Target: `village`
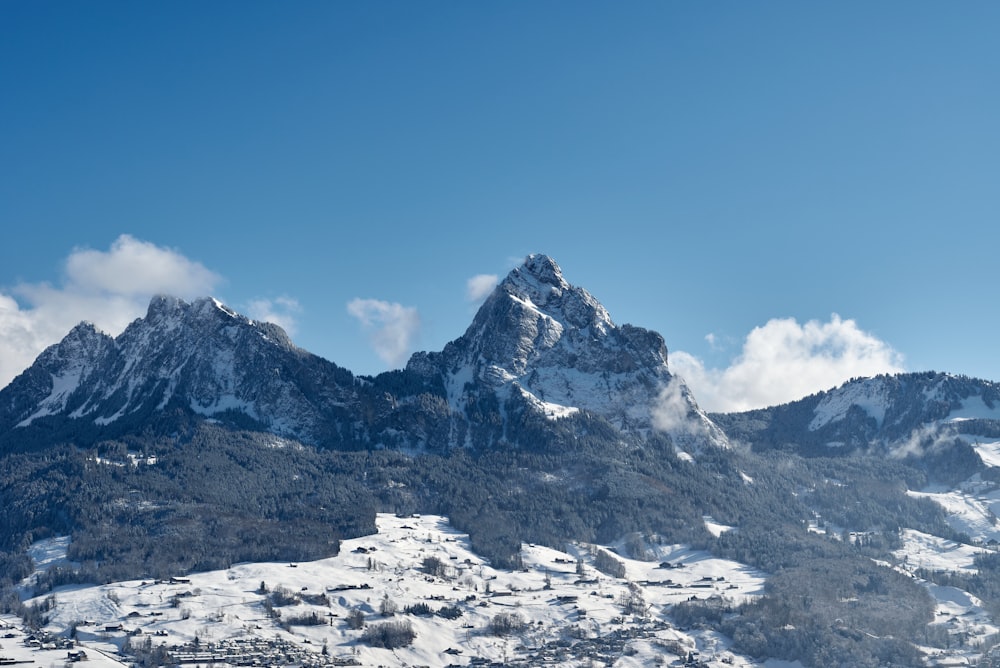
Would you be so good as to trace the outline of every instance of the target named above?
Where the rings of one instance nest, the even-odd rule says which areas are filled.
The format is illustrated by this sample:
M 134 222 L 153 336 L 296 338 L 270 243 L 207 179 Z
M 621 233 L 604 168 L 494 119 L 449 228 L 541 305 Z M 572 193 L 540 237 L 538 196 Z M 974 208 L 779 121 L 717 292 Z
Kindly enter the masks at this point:
M 151 665 L 322 666 L 664 665 L 749 666 L 754 663 L 728 651 L 725 640 L 700 629 L 677 629 L 668 618 L 671 605 L 694 598 L 712 598 L 733 605 L 761 593 L 765 575 L 742 565 L 679 546 L 654 546 L 647 561 L 627 558 L 619 546 L 571 545 L 564 551 L 524 544 L 521 570 L 496 570 L 470 550 L 467 537 L 453 529 L 441 517 L 378 515 L 379 534 L 343 542 L 339 556 L 315 562 L 238 564 L 224 571 L 178 575 L 171 579 L 64 588 L 34 601 L 53 605 L 34 651 L 43 654 L 18 657 L 42 667 L 97 660 L 143 668 Z M 392 625 L 407 631 L 408 641 L 381 647 L 371 633 Z M 61 641 L 58 659 L 50 645 Z

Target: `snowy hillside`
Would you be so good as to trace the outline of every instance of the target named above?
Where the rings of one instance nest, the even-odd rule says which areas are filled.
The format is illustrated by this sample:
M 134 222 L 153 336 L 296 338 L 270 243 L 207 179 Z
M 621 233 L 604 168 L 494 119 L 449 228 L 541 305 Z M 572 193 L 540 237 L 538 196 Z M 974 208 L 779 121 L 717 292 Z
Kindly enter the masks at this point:
M 733 438 L 765 447 L 792 446 L 803 452 L 820 455 L 874 448 L 902 457 L 924 455 L 944 438 L 959 435 L 1000 438 L 1000 385 L 994 382 L 942 373 L 926 372 L 853 379 L 841 386 L 788 404 L 745 412 L 711 417 Z
M 164 645 L 177 660 L 250 651 L 249 639 L 256 639 L 255 651 L 295 652 L 317 665 L 408 666 L 473 665 L 478 658 L 511 665 L 583 666 L 595 659 L 619 666 L 679 665 L 691 655 L 713 667 L 762 665 L 729 652 L 727 641 L 713 632 L 677 629 L 669 620 L 670 605 L 693 598 L 724 597 L 736 602 L 761 594 L 765 575 L 745 566 L 676 545 L 650 546 L 649 562 L 615 556 L 610 548 L 575 543 L 566 552 L 524 544 L 522 571 L 495 570 L 470 551 L 467 538 L 439 517 L 378 515 L 379 534 L 344 542 L 340 556 L 310 563 L 239 564 L 224 571 L 201 573 L 163 582 L 137 581 L 57 590 L 47 630 L 64 637 L 72 626 L 87 654 L 103 653 L 117 658 L 124 643 Z M 351 616 L 360 613 L 365 629 L 396 621 L 407 623 L 415 634 L 411 644 L 393 649 L 374 647 L 362 640 L 364 629 L 351 627 Z M 624 571 L 611 576 L 594 568 L 603 560 Z M 499 620 L 512 624 L 501 632 Z M 267 615 L 268 601 L 277 615 Z
M 771 656 L 811 666 L 873 666 L 1000 659 L 1000 384 L 946 374 L 920 373 L 860 379 L 789 404 L 738 414 L 706 416 L 669 365 L 661 335 L 615 321 L 585 289 L 571 285 L 551 257 L 532 254 L 495 288 L 465 333 L 437 352 L 415 354 L 404 369 L 362 378 L 295 347 L 278 327 L 249 320 L 215 300 L 154 299 L 147 314 L 113 339 L 81 323 L 0 394 L 0 572 L 10 575 L 0 598 L 5 609 L 49 630 L 32 638 L 13 621 L 0 657 L 51 665 L 81 659 L 65 636 L 75 635 L 95 663 L 317 665 L 754 665 Z
M 946 374 L 915 374 L 908 376 L 882 376 L 856 380 L 823 394 L 813 411 L 814 416 L 809 426 L 809 430 L 815 431 L 829 424 L 844 421 L 852 408 L 860 409 L 881 428 L 889 416 L 890 423 L 901 424 L 909 417 L 920 415 L 922 427 L 934 422 L 946 423 L 973 419 L 1000 420 L 1000 405 L 995 384 L 975 381 Z

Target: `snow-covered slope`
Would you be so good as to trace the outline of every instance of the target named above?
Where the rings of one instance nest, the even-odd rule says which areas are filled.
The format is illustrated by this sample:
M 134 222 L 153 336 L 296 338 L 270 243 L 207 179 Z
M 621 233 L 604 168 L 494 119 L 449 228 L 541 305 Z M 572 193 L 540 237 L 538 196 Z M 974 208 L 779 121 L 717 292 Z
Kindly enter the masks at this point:
M 227 570 L 194 574 L 168 582 L 134 581 L 58 590 L 48 629 L 63 636 L 73 624 L 87 654 L 100 650 L 115 655 L 127 640 L 141 646 L 145 638 L 164 645 L 177 660 L 216 653 L 215 663 L 252 651 L 263 659 L 268 651 L 286 656 L 308 658 L 311 665 L 333 665 L 350 660 L 361 666 L 472 665 L 475 659 L 514 665 L 587 666 L 595 659 L 621 667 L 679 663 L 693 655 L 711 667 L 764 665 L 733 653 L 726 639 L 707 630 L 681 630 L 670 622 L 671 605 L 690 599 L 724 595 L 736 603 L 763 593 L 764 574 L 741 564 L 678 545 L 657 545 L 654 561 L 639 561 L 615 555 L 625 572 L 619 578 L 594 569 L 595 555 L 613 548 L 584 544 L 568 545 L 565 551 L 532 545 L 522 545 L 523 570 L 496 570 L 470 550 L 468 539 L 439 516 L 398 516 L 383 514 L 377 517 L 378 534 L 343 542 L 340 556 L 315 562 L 237 564 Z M 416 635 L 410 644 L 392 650 L 372 646 L 363 640 L 364 631 L 347 623 L 353 612 L 368 628 L 391 622 L 407 623 Z M 269 618 L 264 602 L 280 591 L 287 605 L 274 605 L 277 616 Z M 516 628 L 502 634 L 495 632 L 497 619 L 510 619 Z M 295 622 L 314 614 L 319 624 Z
M 713 416 L 731 436 L 751 442 L 766 443 L 771 447 L 792 444 L 798 448 L 816 453 L 832 453 L 838 450 L 880 448 L 901 457 L 941 449 L 937 446 L 945 439 L 964 434 L 995 440 L 1000 437 L 1000 385 L 994 382 L 942 373 L 926 372 L 855 379 L 837 388 L 779 406 L 736 414 Z
M 852 408 L 860 409 L 879 427 L 896 433 L 932 423 L 942 423 L 973 419 L 1000 420 L 1000 389 L 996 384 L 947 374 L 903 374 L 895 376 L 881 376 L 856 380 L 823 394 L 814 409 L 809 429 L 815 431 L 825 426 L 846 420 Z

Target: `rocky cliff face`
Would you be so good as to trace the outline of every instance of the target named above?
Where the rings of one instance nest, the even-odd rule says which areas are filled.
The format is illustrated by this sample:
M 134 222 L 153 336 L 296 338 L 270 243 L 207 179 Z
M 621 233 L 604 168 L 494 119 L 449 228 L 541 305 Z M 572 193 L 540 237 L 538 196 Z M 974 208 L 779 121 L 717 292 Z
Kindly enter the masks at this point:
M 556 262 L 544 255 L 531 255 L 520 268 L 513 270 L 488 298 L 463 336 L 448 344 L 441 353 L 418 353 L 410 360 L 407 370 L 442 383 L 451 411 L 466 415 L 471 405 L 479 405 L 484 393 L 493 394 L 501 405 L 514 403 L 553 420 L 584 411 L 601 417 L 623 431 L 665 428 L 678 438 L 724 445 L 725 437 L 698 408 L 683 382 L 668 371 L 668 351 L 659 333 L 628 325 L 616 326 L 606 309 L 585 289 L 568 284 Z M 659 418 L 664 409 L 673 417 L 667 424 Z
M 27 427 L 52 418 L 80 420 L 99 426 L 143 418 L 168 408 L 179 408 L 210 418 L 238 412 L 268 431 L 313 442 L 335 437 L 338 430 L 337 408 L 354 397 L 354 380 L 350 373 L 295 347 L 281 329 L 273 324 L 253 322 L 212 299 L 201 299 L 189 304 L 172 297 L 153 298 L 145 317 L 134 321 L 117 339 L 99 332 L 90 324 L 77 325 L 64 340 L 43 352 L 32 366 L 2 391 L 0 422 L 6 428 Z

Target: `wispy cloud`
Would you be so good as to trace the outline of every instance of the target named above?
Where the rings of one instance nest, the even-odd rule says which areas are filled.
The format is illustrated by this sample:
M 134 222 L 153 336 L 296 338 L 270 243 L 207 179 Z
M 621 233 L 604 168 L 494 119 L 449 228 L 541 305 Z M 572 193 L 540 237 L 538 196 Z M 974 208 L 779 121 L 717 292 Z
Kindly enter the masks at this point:
M 399 367 L 413 349 L 413 344 L 420 327 L 420 319 L 416 308 L 382 300 L 357 298 L 348 303 L 347 308 L 348 313 L 359 321 L 369 337 L 370 342 L 377 355 L 390 367 Z
M 31 364 L 40 352 L 63 337 L 74 326 L 84 320 L 92 322 L 100 329 L 112 335 L 120 333 L 130 321 L 144 314 L 150 298 L 156 294 L 170 294 L 186 299 L 207 295 L 222 281 L 220 276 L 175 250 L 158 246 L 123 234 L 115 240 L 107 251 L 79 248 L 72 250 L 64 264 L 63 276 L 58 286 L 47 283 L 23 283 L 0 291 L 0 388 Z
M 682 350 L 670 354 L 670 368 L 684 378 L 702 408 L 709 411 L 726 412 L 746 410 L 792 401 L 816 392 L 836 386 L 854 377 L 903 371 L 903 357 L 887 343 L 860 329 L 853 319 L 844 320 L 834 313 L 829 322 L 811 321 L 801 324 L 792 318 L 771 320 L 751 331 L 744 341 L 741 353 L 725 368 L 706 368 L 701 360 Z
M 493 290 L 497 284 L 499 277 L 495 274 L 479 274 L 468 279 L 466 285 L 466 296 L 469 302 L 479 302 L 486 298 Z
M 286 296 L 282 296 L 274 299 L 262 298 L 251 300 L 246 307 L 247 315 L 256 320 L 277 324 L 290 336 L 294 336 L 297 331 L 297 318 L 303 309 L 296 299 Z
M 685 399 L 683 383 L 674 377 L 660 392 L 652 410 L 652 421 L 654 428 L 661 431 L 670 432 L 695 433 L 700 426 L 696 416 L 692 414 L 692 405 Z
M 890 456 L 901 459 L 911 456 L 917 457 L 940 453 L 946 448 L 952 447 L 956 439 L 956 433 L 951 425 L 929 424 L 913 430 L 910 435 L 905 441 L 895 444 L 890 452 Z

